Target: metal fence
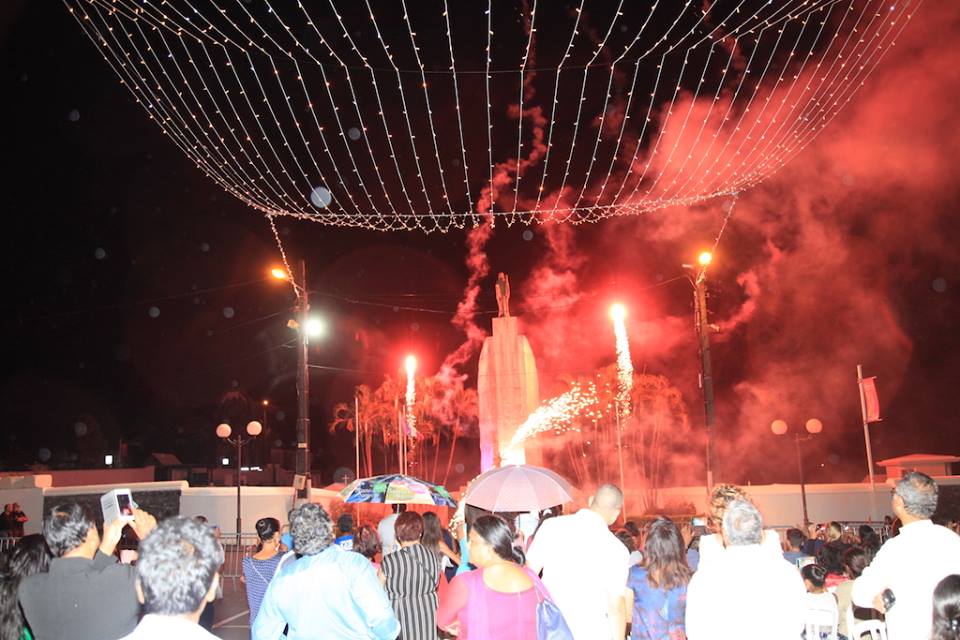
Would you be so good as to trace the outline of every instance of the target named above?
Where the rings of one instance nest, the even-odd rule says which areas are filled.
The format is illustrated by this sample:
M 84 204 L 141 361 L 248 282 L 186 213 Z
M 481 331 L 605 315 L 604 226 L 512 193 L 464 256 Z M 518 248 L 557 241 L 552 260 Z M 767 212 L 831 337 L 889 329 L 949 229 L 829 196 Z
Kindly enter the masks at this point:
M 0 538 L 0 552 L 3 552 L 15 546 L 20 539 L 19 537 L 8 537 L 4 536 Z
M 224 547 L 225 559 L 221 574 L 224 584 L 229 580 L 234 590 L 237 590 L 237 581 L 242 575 L 242 562 L 244 557 L 253 555 L 257 551 L 258 539 L 257 534 L 245 533 L 239 536 L 234 532 L 223 532 L 220 537 L 221 543 Z

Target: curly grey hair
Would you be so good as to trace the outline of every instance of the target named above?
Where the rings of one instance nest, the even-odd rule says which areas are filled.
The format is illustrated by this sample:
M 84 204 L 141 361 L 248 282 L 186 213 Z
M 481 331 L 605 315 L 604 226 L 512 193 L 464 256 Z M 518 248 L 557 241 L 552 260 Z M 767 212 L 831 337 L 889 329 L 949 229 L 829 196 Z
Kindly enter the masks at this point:
M 762 518 L 756 507 L 748 500 L 736 499 L 728 504 L 723 516 L 722 529 L 724 537 L 729 546 L 739 546 L 760 544 L 762 536 Z
M 333 523 L 328 513 L 319 505 L 311 503 L 305 503 L 295 508 L 289 512 L 288 518 L 290 525 L 290 531 L 294 541 L 294 550 L 301 555 L 314 555 L 323 551 L 334 542 Z
M 895 486 L 895 494 L 901 497 L 905 510 L 914 517 L 929 518 L 934 515 L 938 502 L 938 485 L 931 477 L 924 473 L 915 471 L 905 473 Z

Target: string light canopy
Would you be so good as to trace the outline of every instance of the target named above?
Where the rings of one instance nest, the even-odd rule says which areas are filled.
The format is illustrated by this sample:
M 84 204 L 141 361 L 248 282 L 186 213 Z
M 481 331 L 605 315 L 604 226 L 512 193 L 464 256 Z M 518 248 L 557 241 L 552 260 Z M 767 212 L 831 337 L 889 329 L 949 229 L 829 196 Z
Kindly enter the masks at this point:
M 919 0 L 685 0 L 505 3 L 434 0 L 329 0 L 325 2 L 250 0 L 63 0 L 67 8 L 144 111 L 199 169 L 230 193 L 273 220 L 285 216 L 331 225 L 386 230 L 447 231 L 488 220 L 527 224 L 552 221 L 588 222 L 737 194 L 770 176 L 811 143 L 850 101 L 891 48 L 918 6 Z

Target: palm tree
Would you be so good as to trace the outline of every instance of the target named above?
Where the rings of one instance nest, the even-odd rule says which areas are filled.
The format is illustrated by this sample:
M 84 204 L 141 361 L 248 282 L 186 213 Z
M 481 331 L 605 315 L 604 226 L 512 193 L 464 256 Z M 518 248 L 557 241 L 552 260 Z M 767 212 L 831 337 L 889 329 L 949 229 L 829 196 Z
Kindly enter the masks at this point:
M 464 428 L 469 425 L 475 425 L 478 420 L 479 401 L 477 391 L 471 388 L 465 388 L 461 381 L 454 388 L 451 397 L 451 407 L 454 417 L 451 427 L 452 438 L 446 470 L 442 484 L 446 486 L 448 481 L 454 457 L 458 437 L 464 432 Z
M 458 438 L 477 422 L 478 414 L 478 399 L 476 390 L 464 388 L 462 379 L 455 376 L 449 379 L 436 376 L 417 380 L 417 399 L 413 409 L 416 425 L 417 436 L 410 440 L 407 453 L 412 471 L 426 479 L 427 474 L 433 482 L 437 481 L 441 443 L 445 434 L 449 433 L 451 444 L 443 483 L 448 481 L 453 463 Z M 351 403 L 339 403 L 334 407 L 332 420 L 328 425 L 331 431 L 358 429 L 368 475 L 373 475 L 373 449 L 380 448 L 383 454 L 383 474 L 390 470 L 390 452 L 395 450 L 400 438 L 398 420 L 399 413 L 404 410 L 405 381 L 387 375 L 379 387 L 372 391 L 367 385 L 359 385 L 355 390 L 356 403 L 359 409 L 359 416 Z M 433 448 L 432 470 L 426 467 L 426 445 L 428 441 Z
M 624 430 L 625 446 L 630 452 L 629 458 L 648 482 L 649 489 L 645 498 L 648 503 L 654 503 L 665 472 L 670 470 L 664 463 L 664 451 L 679 453 L 690 445 L 691 433 L 688 413 L 681 393 L 665 376 L 649 374 L 635 374 L 631 396 L 632 413 L 628 427 Z

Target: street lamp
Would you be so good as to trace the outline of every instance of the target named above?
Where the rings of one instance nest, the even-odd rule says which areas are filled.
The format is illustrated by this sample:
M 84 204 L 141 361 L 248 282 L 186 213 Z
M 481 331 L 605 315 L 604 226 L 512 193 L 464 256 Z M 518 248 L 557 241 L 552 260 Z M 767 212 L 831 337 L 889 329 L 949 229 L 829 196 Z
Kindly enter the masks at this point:
M 688 276 L 694 288 L 695 313 L 701 363 L 701 377 L 700 382 L 704 401 L 706 438 L 706 468 L 708 490 L 719 478 L 719 468 L 716 445 L 716 423 L 709 334 L 713 329 L 708 320 L 706 285 L 707 267 L 712 263 L 713 255 L 708 251 L 703 251 L 698 256 L 699 269 L 696 270 L 696 277 Z M 683 268 L 694 269 L 694 266 L 685 264 Z
M 243 446 L 261 434 L 263 428 L 261 423 L 255 420 L 249 422 L 246 426 L 246 432 L 249 437 L 244 437 L 239 433 L 233 438 L 230 437 L 232 433 L 232 429 L 230 425 L 226 423 L 219 424 L 216 429 L 216 435 L 220 438 L 229 443 L 236 446 L 236 464 L 237 472 L 236 483 L 237 495 L 236 524 L 237 544 L 240 545 L 242 527 L 241 520 L 241 496 L 242 450 Z
M 276 267 L 271 270 L 271 276 L 277 279 L 289 282 L 294 288 L 297 298 L 296 312 L 299 319 L 288 324 L 293 328 L 299 330 L 298 345 L 298 365 L 296 378 L 297 394 L 297 415 L 296 428 L 297 444 L 295 470 L 296 498 L 298 502 L 309 499 L 311 466 L 310 443 L 309 390 L 309 370 L 308 347 L 310 335 L 321 336 L 326 328 L 318 319 L 311 319 L 309 315 L 309 292 L 306 286 L 306 272 L 305 261 L 301 259 L 299 263 L 299 284 L 287 269 Z
M 803 515 L 803 522 L 805 531 L 809 526 L 810 522 L 808 516 L 803 469 L 803 459 L 802 455 L 801 442 L 809 440 L 816 434 L 820 433 L 823 428 L 822 422 L 816 418 L 811 418 L 806 421 L 805 426 L 806 434 L 802 434 L 798 432 L 793 433 L 795 443 L 798 467 L 798 473 L 801 492 L 801 496 Z M 789 429 L 787 423 L 781 419 L 776 419 L 771 424 L 771 429 L 774 434 L 779 436 L 787 433 Z

